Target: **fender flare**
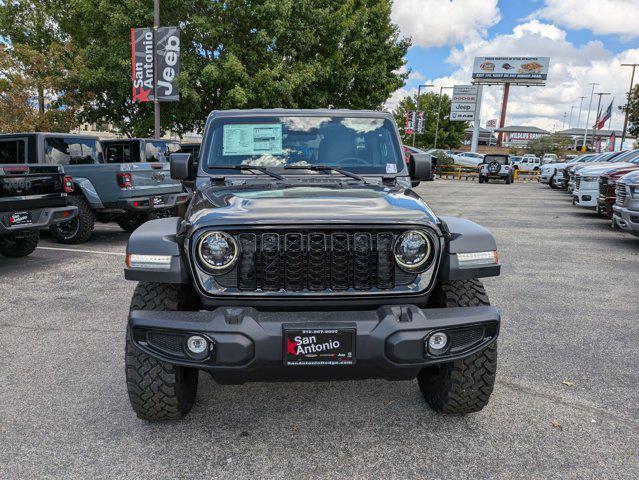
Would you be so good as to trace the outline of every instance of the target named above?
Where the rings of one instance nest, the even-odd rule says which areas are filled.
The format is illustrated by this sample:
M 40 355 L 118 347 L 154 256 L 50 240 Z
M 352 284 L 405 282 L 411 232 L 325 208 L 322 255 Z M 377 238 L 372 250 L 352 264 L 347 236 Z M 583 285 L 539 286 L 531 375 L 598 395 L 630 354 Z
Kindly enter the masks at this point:
M 95 188 L 90 180 L 86 178 L 80 177 L 73 177 L 74 186 L 75 190 L 82 193 L 92 209 L 98 209 L 105 208 Z
M 493 251 L 497 251 L 497 245 L 494 237 L 490 231 L 484 227 L 469 220 L 456 217 L 443 216 L 439 218 L 442 224 L 442 229 L 448 233 L 449 238 L 447 251 L 443 258 L 442 267 L 439 275 L 441 280 L 460 280 L 498 276 L 501 270 L 501 264 L 468 268 L 460 268 L 457 257 L 457 253 L 469 253 Z
M 135 254 L 142 255 L 154 255 L 171 257 L 170 264 L 167 269 L 149 269 L 124 267 L 125 279 L 135 281 L 180 284 L 189 284 L 190 280 L 182 254 L 182 248 L 178 241 L 177 235 L 182 219 L 178 216 L 147 221 L 135 230 L 129 238 L 126 251 L 128 264 L 129 255 Z

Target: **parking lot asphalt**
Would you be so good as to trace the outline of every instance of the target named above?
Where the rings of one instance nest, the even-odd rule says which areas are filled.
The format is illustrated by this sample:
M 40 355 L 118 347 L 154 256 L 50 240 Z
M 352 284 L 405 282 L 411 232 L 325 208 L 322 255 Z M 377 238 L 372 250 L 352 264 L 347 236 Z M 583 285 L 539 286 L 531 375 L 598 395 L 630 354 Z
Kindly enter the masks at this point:
M 127 235 L 113 224 L 100 225 L 91 243 L 64 247 L 45 235 L 37 251 L 25 259 L 0 259 L 1 298 L 0 327 L 0 479 L 51 478 L 391 478 L 468 479 L 556 478 L 637 479 L 639 468 L 639 239 L 611 230 L 608 222 L 590 211 L 571 206 L 569 195 L 535 183 L 509 185 L 446 181 L 424 183 L 418 189 L 437 214 L 463 216 L 488 227 L 496 236 L 503 265 L 502 276 L 484 281 L 491 300 L 502 312 L 497 384 L 490 403 L 482 412 L 464 417 L 437 415 L 424 402 L 415 382 L 256 383 L 237 386 L 219 386 L 203 374 L 193 412 L 180 422 L 150 424 L 137 419 L 129 406 L 124 379 L 124 335 L 127 312 L 134 284 L 124 281 L 122 271 Z

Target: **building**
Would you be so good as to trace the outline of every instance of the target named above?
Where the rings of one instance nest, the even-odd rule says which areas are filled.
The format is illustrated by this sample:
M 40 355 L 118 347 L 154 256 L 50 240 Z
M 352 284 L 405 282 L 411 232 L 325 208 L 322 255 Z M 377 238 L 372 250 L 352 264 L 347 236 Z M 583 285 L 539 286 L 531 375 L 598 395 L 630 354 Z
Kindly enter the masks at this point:
M 503 133 L 502 146 L 509 147 L 527 148 L 530 141 L 540 138 L 546 135 L 550 135 L 550 132 L 537 127 L 529 126 L 509 126 L 497 129 L 494 132 Z
M 485 128 L 479 127 L 479 138 L 478 143 L 482 145 L 496 145 L 496 137 L 493 135 L 491 130 Z M 470 127 L 465 130 L 465 139 L 464 144 L 470 144 L 472 140 L 473 131 L 473 127 Z
M 586 144 L 589 149 L 593 149 L 593 137 L 595 145 L 599 140 L 600 146 L 600 150 L 606 150 L 609 148 L 611 140 L 615 140 L 615 147 L 620 147 L 619 143 L 623 132 L 620 130 L 603 129 L 594 131 L 593 129 L 588 129 Z M 556 132 L 561 135 L 570 136 L 573 140 L 574 145 L 578 148 L 582 146 L 585 128 L 572 128 Z M 635 137 L 626 132 L 625 140 L 634 140 Z

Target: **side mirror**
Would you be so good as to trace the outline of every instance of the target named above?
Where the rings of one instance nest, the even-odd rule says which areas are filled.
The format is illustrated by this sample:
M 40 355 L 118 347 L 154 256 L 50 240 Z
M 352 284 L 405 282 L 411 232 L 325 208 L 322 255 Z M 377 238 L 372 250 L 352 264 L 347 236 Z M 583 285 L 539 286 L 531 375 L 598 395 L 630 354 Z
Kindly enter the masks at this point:
M 433 164 L 431 155 L 427 154 L 411 154 L 411 158 L 409 166 L 409 173 L 413 186 L 417 186 L 422 181 L 429 181 L 433 179 Z
M 170 163 L 170 177 L 175 180 L 186 181 L 195 179 L 195 170 L 193 161 L 190 153 L 173 153 L 169 155 Z

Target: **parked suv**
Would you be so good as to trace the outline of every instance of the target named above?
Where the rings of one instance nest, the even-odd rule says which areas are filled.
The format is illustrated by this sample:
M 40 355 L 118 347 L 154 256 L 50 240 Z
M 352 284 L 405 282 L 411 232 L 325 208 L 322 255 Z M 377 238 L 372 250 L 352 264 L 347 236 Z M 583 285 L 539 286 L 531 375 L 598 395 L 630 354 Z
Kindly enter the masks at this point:
M 149 214 L 161 214 L 188 200 L 188 194 L 184 193 L 181 183 L 170 178 L 168 162 L 164 161 L 153 162 L 135 161 L 134 157 L 123 156 L 118 159 L 112 156 L 109 163 L 103 157 L 99 137 L 58 133 L 22 133 L 16 134 L 0 135 L 0 143 L 18 141 L 25 145 L 24 149 L 14 152 L 13 163 L 34 163 L 48 165 L 62 165 L 66 173 L 73 176 L 75 189 L 68 202 L 78 208 L 78 215 L 74 219 L 51 226 L 50 230 L 53 236 L 62 243 L 75 244 L 88 241 L 94 228 L 94 221 L 106 222 L 115 221 L 126 231 L 132 231 L 149 218 Z M 134 152 L 132 146 L 128 152 Z
M 508 155 L 502 154 L 487 154 L 484 158 L 483 162 L 480 166 L 479 179 L 479 183 L 488 183 L 490 179 L 497 180 L 504 180 L 506 184 L 512 184 L 514 177 L 514 170 L 510 164 Z
M 542 162 L 539 158 L 533 155 L 525 155 L 518 158 L 517 162 L 512 162 L 512 167 L 514 170 L 518 170 L 526 172 L 536 172 L 540 170 Z
M 615 166 L 604 171 L 599 177 L 598 187 L 599 187 L 597 203 L 597 212 L 609 218 L 613 217 L 613 211 L 612 207 L 616 199 L 616 181 L 623 176 L 629 173 L 639 169 L 639 150 L 633 150 L 626 162 L 631 165 L 621 167 Z
M 634 171 L 623 176 L 617 181 L 616 188 L 616 201 L 613 207 L 613 225 L 614 225 L 634 235 L 639 237 L 639 171 Z
M 402 156 L 401 139 L 391 114 L 374 111 L 320 110 L 236 110 L 213 112 L 207 120 L 198 168 L 188 154 L 172 154 L 171 169 L 173 178 L 193 181 L 197 189 L 185 216 L 148 221 L 131 235 L 127 247 L 126 279 L 138 281 L 131 304 L 126 339 L 126 379 L 131 405 L 139 417 L 152 420 L 179 418 L 188 412 L 195 402 L 199 371 L 209 373 L 219 384 L 258 381 L 385 378 L 393 381 L 416 378 L 426 402 L 436 411 L 462 414 L 479 411 L 487 404 L 494 385 L 500 316 L 489 300 L 479 278 L 498 275 L 500 270 L 494 238 L 487 230 L 465 219 L 437 216 L 411 187 L 411 181 L 428 180 L 432 174 L 429 155 L 412 154 L 410 171 Z
M 48 166 L 20 164 L 13 162 L 16 151 L 27 147 L 19 139 L 11 142 L 0 140 L 0 254 L 9 257 L 23 257 L 33 252 L 37 246 L 41 230 L 57 223 L 71 219 L 77 214 L 77 207 L 68 205 L 67 195 L 73 192 L 73 179 L 65 175 L 61 166 Z

